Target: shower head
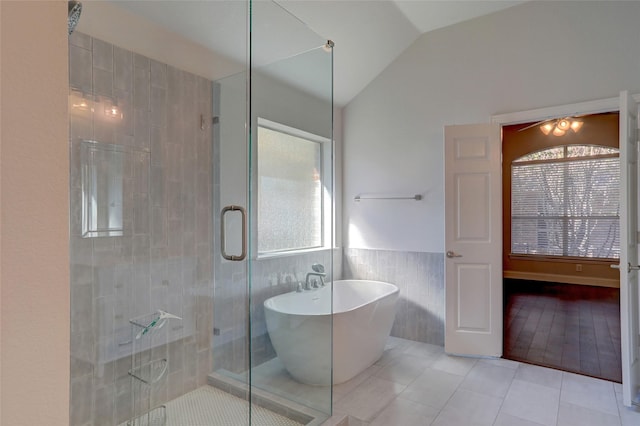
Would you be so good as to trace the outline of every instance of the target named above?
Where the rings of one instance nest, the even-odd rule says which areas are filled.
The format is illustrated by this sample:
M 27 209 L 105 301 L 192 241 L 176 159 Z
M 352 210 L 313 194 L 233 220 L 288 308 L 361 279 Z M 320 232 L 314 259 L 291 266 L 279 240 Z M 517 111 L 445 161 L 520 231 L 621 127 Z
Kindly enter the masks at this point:
M 80 18 L 82 10 L 82 4 L 78 1 L 73 0 L 68 2 L 68 35 L 71 35 L 75 28 Z
M 312 265 L 312 270 L 317 273 L 325 273 L 325 269 L 323 265 L 318 263 L 316 263 Z

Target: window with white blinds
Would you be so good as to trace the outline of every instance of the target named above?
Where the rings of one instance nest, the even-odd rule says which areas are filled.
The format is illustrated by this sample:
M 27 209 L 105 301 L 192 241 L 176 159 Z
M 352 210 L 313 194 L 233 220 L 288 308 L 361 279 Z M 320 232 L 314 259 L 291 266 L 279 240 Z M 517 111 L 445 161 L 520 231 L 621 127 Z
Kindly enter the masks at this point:
M 572 145 L 552 148 L 528 154 L 513 161 L 511 171 L 511 213 L 512 227 L 511 254 L 614 259 L 619 258 L 619 186 L 620 176 L 619 153 L 618 149 L 600 146 Z

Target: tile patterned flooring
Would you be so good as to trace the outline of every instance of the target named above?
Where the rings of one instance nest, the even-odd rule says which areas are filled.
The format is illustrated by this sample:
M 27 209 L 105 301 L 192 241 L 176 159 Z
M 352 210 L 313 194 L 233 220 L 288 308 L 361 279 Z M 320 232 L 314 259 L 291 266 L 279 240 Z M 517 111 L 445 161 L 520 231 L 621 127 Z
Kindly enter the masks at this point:
M 350 381 L 334 387 L 334 416 L 322 426 L 336 426 L 347 415 L 351 416 L 348 426 L 518 426 L 640 426 L 640 411 L 622 406 L 621 384 L 552 369 L 501 359 L 477 359 L 447 356 L 442 347 L 390 337 L 384 354 L 378 362 Z
M 246 401 L 211 386 L 203 386 L 197 389 L 166 403 L 166 419 L 159 415 L 145 415 L 133 422 L 127 421 L 118 426 L 128 426 L 132 423 L 136 426 L 152 426 L 156 425 L 173 426 L 220 426 L 243 425 L 249 424 L 249 405 Z M 302 424 L 261 407 L 255 405 L 251 408 L 253 424 L 267 426 L 303 426 Z

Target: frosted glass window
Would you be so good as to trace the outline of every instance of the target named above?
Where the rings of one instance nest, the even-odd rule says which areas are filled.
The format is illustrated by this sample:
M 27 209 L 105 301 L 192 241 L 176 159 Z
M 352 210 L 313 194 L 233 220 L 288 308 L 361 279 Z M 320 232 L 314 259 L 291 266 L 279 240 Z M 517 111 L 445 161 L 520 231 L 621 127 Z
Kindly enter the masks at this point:
M 296 134 L 296 129 L 285 131 L 259 126 L 258 131 L 258 253 L 269 253 L 323 247 L 323 202 L 322 143 Z
M 579 146 L 560 147 L 563 156 L 558 156 L 558 146 L 549 153 L 543 151 L 525 156 L 513 162 L 511 175 L 512 237 L 511 254 L 517 254 L 616 259 L 620 256 L 619 237 L 619 191 L 620 175 L 619 154 L 617 149 L 605 147 Z

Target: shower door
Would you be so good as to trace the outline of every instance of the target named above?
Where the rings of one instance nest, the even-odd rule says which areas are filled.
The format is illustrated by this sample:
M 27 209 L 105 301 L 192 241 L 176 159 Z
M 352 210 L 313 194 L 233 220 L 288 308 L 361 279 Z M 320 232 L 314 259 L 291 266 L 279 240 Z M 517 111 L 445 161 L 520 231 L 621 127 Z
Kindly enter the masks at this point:
M 264 406 L 305 423 L 314 417 L 319 421 L 331 415 L 331 386 L 310 386 L 293 379 L 272 344 L 264 306 L 265 299 L 286 293 L 320 291 L 320 275 L 329 295 L 334 268 L 333 153 L 332 46 L 275 2 L 251 2 L 249 67 L 246 71 L 214 82 L 213 104 L 214 224 L 214 276 L 213 383 L 241 390 L 251 401 L 247 424 L 263 423 L 261 410 Z M 331 383 L 332 347 L 332 328 L 326 327 L 307 337 L 319 347 L 316 356 L 325 361 L 327 382 Z M 307 275 L 310 271 L 316 283 L 307 290 Z M 324 273 L 312 271 L 314 264 L 316 269 L 324 268 Z
M 124 1 L 84 3 L 82 19 L 69 41 L 71 332 L 71 425 L 201 425 L 300 424 L 313 417 L 319 422 L 331 414 L 331 326 L 305 337 L 317 344 L 315 354 L 325 365 L 325 386 L 311 386 L 293 381 L 272 345 L 262 303 L 270 297 L 299 290 L 307 295 L 331 288 L 334 266 L 333 235 L 332 46 L 275 3 L 242 1 Z M 309 271 L 315 283 L 304 289 Z M 266 419 L 277 414 L 280 422 Z

